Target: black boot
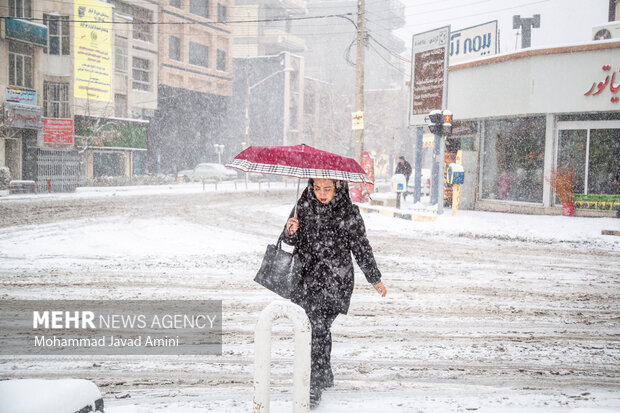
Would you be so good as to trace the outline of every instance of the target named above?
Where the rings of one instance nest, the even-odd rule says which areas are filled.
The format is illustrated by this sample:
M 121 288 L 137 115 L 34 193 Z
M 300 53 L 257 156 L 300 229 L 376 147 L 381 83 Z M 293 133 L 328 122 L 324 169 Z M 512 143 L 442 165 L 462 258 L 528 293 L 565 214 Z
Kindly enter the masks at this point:
M 313 409 L 317 407 L 320 403 L 321 398 L 322 394 L 322 390 L 321 387 L 311 387 L 310 392 L 310 408 Z

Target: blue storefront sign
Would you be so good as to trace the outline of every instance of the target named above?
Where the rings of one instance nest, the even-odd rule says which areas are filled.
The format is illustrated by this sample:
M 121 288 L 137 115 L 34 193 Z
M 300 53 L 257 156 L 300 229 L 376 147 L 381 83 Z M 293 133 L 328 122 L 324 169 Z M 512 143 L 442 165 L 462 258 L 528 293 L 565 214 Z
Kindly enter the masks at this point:
M 5 18 L 5 33 L 6 37 L 35 44 L 43 47 L 47 46 L 47 26 L 37 23 L 19 19 L 11 18 Z
M 36 105 L 36 92 L 35 90 L 10 87 L 6 87 L 6 101 L 13 102 Z

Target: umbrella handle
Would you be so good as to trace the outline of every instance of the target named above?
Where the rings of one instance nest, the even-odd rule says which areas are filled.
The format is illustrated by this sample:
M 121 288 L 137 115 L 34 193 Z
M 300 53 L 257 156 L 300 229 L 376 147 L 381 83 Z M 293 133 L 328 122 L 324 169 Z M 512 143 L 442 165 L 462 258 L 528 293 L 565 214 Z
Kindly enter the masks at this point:
M 299 195 L 299 191 L 300 187 L 301 178 L 298 178 L 297 192 L 295 200 L 294 212 L 293 217 L 297 216 L 297 207 Z

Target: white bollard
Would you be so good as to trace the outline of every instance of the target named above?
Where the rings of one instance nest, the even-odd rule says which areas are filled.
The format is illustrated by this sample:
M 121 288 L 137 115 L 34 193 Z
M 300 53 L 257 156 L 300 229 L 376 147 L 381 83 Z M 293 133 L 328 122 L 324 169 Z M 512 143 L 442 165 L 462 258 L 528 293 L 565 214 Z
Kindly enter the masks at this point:
M 309 411 L 309 399 L 311 351 L 311 328 L 307 316 L 302 308 L 288 301 L 277 300 L 272 302 L 260 313 L 255 332 L 255 357 L 253 413 L 269 413 L 270 401 L 271 335 L 273 321 L 280 318 L 287 318 L 294 323 L 294 353 L 293 396 L 293 413 L 304 413 Z

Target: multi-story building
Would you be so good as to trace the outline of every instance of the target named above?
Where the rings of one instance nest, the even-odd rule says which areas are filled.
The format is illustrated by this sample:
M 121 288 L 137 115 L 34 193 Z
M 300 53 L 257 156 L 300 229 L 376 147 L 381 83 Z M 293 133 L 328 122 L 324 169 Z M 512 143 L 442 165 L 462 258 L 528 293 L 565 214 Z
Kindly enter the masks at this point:
M 37 180 L 41 189 L 71 190 L 79 183 L 81 178 L 107 174 L 130 175 L 140 170 L 137 154 L 146 149 L 146 129 L 143 121 L 130 121 L 127 117 L 144 118 L 156 108 L 157 100 L 157 33 L 152 24 L 158 19 L 158 7 L 147 0 L 115 1 L 108 3 L 86 0 L 71 2 L 56 0 L 11 0 L 0 3 L 0 15 L 9 17 L 1 19 L 0 60 L 0 85 L 5 91 L 0 97 L 5 117 L 0 129 L 0 166 L 8 166 L 13 178 Z
M 149 152 L 153 171 L 171 173 L 196 166 L 198 162 L 217 161 L 218 157 L 215 145 L 225 145 L 224 159 L 236 149 L 225 141 L 226 131 L 225 123 L 226 113 L 232 92 L 232 74 L 231 51 L 233 39 L 232 30 L 228 22 L 232 4 L 232 0 L 167 0 L 160 2 L 161 23 L 159 27 L 159 66 L 158 109 L 149 130 Z

